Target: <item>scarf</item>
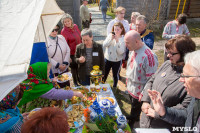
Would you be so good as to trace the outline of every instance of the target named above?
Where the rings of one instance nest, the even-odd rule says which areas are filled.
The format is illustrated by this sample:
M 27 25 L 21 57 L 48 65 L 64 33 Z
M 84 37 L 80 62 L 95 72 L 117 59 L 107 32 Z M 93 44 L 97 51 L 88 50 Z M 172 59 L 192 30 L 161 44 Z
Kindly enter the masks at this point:
M 21 89 L 17 86 L 16 88 L 12 90 L 9 94 L 0 101 L 0 132 L 6 132 L 13 129 L 13 130 L 16 129 L 16 131 L 20 131 L 20 128 L 22 123 L 23 117 L 21 115 L 19 109 L 15 106 L 17 106 L 18 98 L 20 90 Z M 18 127 L 19 127 L 19 129 L 15 128 Z
M 39 97 L 47 92 L 53 88 L 53 84 L 47 77 L 47 62 L 38 62 L 31 65 L 28 70 L 28 78 L 20 84 L 22 88 L 23 86 L 24 92 L 22 99 L 18 105 L 19 107 Z

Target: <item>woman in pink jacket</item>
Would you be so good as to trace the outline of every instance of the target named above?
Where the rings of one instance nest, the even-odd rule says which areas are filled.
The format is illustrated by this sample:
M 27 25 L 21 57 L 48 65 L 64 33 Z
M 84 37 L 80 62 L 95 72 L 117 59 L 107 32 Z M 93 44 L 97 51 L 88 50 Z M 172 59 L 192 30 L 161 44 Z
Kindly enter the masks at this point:
M 70 65 L 73 78 L 74 85 L 77 86 L 78 86 L 78 77 L 77 72 L 78 66 L 75 61 L 74 54 L 75 56 L 76 46 L 81 43 L 81 41 L 80 30 L 79 30 L 77 25 L 73 23 L 73 19 L 72 18 L 69 14 L 65 14 L 63 18 L 62 17 L 61 21 L 63 25 L 63 28 L 61 32 L 61 33 L 65 38 L 70 48 L 70 57 L 72 61 Z

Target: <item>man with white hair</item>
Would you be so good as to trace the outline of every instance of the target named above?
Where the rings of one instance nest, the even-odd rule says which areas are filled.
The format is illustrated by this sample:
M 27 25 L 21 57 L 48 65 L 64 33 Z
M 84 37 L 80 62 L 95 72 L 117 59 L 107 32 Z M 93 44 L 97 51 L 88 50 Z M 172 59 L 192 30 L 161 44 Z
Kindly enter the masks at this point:
M 146 17 L 143 15 L 139 15 L 136 19 L 136 31 L 139 32 L 142 40 L 150 49 L 153 49 L 154 42 L 154 38 L 153 31 L 148 29 L 146 29 L 148 21 Z
M 139 118 L 141 111 L 141 102 L 138 101 L 139 97 L 140 96 L 145 84 L 150 77 L 154 74 L 157 69 L 158 64 L 158 60 L 156 55 L 141 41 L 140 34 L 136 31 L 132 30 L 127 33 L 126 34 L 124 40 L 125 38 L 125 43 L 130 52 L 129 53 L 129 57 L 127 65 L 126 76 L 127 84 L 127 88 L 131 102 L 131 112 L 129 117 L 126 118 L 129 120 L 129 124 L 134 124 L 134 122 L 139 120 Z
M 150 97 L 153 103 L 154 109 L 160 116 L 161 118 L 169 123 L 183 126 L 185 123 L 185 128 L 184 126 L 183 131 L 190 129 L 193 133 L 193 131 L 198 132 L 200 131 L 200 58 L 199 60 L 200 54 L 200 50 L 197 51 L 193 52 L 186 55 L 184 59 L 185 63 L 185 65 L 183 69 L 183 72 L 180 77 L 180 82 L 184 82 L 185 89 L 186 89 L 189 95 L 193 96 L 193 98 L 190 103 L 187 109 L 180 109 L 165 107 L 162 102 L 161 94 L 158 92 L 154 90 L 148 90 L 149 94 Z M 174 126 L 174 130 L 179 130 L 180 132 L 179 128 L 175 127 Z M 153 115 L 149 111 L 149 116 Z

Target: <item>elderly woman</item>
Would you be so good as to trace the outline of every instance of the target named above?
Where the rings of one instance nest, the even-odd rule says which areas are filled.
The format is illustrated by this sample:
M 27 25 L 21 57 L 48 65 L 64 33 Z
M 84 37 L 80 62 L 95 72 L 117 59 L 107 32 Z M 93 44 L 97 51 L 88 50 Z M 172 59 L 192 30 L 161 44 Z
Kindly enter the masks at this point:
M 73 80 L 75 86 L 78 86 L 78 77 L 77 73 L 78 75 L 77 68 L 78 70 L 78 65 L 76 64 L 74 55 L 75 55 L 76 46 L 81 43 L 81 41 L 80 30 L 79 30 L 77 25 L 73 23 L 73 19 L 72 18 L 69 14 L 65 14 L 63 18 L 62 17 L 61 21 L 63 25 L 63 29 L 62 29 L 61 33 L 65 38 L 65 39 L 67 42 L 70 48 L 70 57 L 72 61 L 70 64 L 71 72 L 72 72 Z
M 188 104 L 190 103 L 191 97 L 188 95 L 182 82 L 179 82 L 179 78 L 181 74 L 183 71 L 184 61 L 183 59 L 186 53 L 194 51 L 196 47 L 195 43 L 194 43 L 190 37 L 183 35 L 174 38 L 168 41 L 165 45 L 170 60 L 166 61 L 156 72 L 150 79 L 146 84 L 144 89 L 143 92 L 143 96 L 141 100 L 143 102 L 142 109 L 142 114 L 140 123 L 140 127 L 145 128 L 167 128 L 171 131 L 173 126 L 176 126 L 162 120 L 157 113 L 153 110 L 152 101 L 151 101 L 147 91 L 148 89 L 153 90 L 159 91 L 163 100 L 163 104 L 167 107 L 171 107 L 179 109 L 182 109 L 187 108 Z M 147 116 L 147 115 L 150 110 L 154 113 L 154 116 L 152 117 Z
M 66 72 L 69 64 L 70 56 L 70 50 L 68 45 L 65 39 L 62 35 L 58 35 L 58 30 L 59 32 L 60 27 L 58 24 L 52 31 L 48 38 L 47 37 L 48 50 L 48 54 L 50 58 L 50 63 L 52 64 L 53 72 L 55 75 L 56 76 L 65 72 Z
M 87 29 L 83 29 L 81 33 L 82 41 L 84 43 L 79 44 L 76 49 L 75 58 L 76 58 L 76 62 L 78 65 L 78 74 L 80 81 L 81 84 L 84 85 L 89 85 L 90 83 L 90 72 L 92 71 L 92 67 L 95 65 L 98 65 L 104 74 L 104 69 L 105 65 L 104 62 L 104 58 L 102 46 L 94 41 L 93 40 L 92 32 L 91 30 L 86 28 Z
M 23 89 L 19 89 L 21 88 L 18 86 L 17 87 L 13 89 L 9 94 L 0 101 L 0 132 L 3 133 L 21 133 L 21 126 L 23 123 L 23 118 L 21 114 L 20 115 L 20 111 L 17 106 L 17 105 L 19 101 L 22 97 L 23 93 Z
M 112 29 L 112 33 L 109 34 L 106 39 L 103 43 L 103 47 L 105 48 L 105 54 L 104 52 L 105 60 L 105 71 L 104 82 L 105 82 L 109 73 L 111 68 L 112 68 L 114 82 L 113 87 L 116 89 L 119 78 L 119 73 L 123 57 L 123 56 L 125 52 L 126 48 L 124 40 L 125 30 L 122 23 L 118 22 L 114 24 Z
M 57 80 L 56 76 L 52 81 L 49 78 L 51 65 L 46 62 L 39 62 L 32 64 L 29 68 L 27 74 L 28 74 L 28 78 L 24 81 L 21 84 L 21 85 L 24 89 L 24 93 L 22 99 L 19 104 L 18 106 L 22 106 L 22 105 L 27 103 L 39 97 L 47 99 L 62 100 L 66 99 L 70 99 L 74 96 L 83 97 L 83 94 L 79 92 L 77 92 L 70 90 L 58 89 L 54 88 L 53 84 L 52 82 L 56 82 Z
M 130 28 L 130 30 L 136 30 L 136 18 L 140 15 L 142 15 L 138 12 L 132 12 L 131 19 L 131 23 L 129 24 Z

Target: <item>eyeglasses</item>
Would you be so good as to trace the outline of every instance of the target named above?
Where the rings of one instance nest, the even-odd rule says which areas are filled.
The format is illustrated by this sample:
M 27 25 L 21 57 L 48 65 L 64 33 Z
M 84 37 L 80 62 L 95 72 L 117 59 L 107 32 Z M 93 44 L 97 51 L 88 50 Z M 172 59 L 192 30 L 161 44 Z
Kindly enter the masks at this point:
M 53 29 L 52 32 L 56 31 L 57 32 L 60 30 L 58 29 Z
M 182 72 L 180 75 L 180 78 L 185 78 L 196 77 L 200 77 L 200 76 L 196 76 L 188 75 L 184 75 Z
M 178 53 L 168 52 L 166 53 L 169 54 L 172 56 L 173 56 L 175 55 L 180 53 L 176 52 Z

